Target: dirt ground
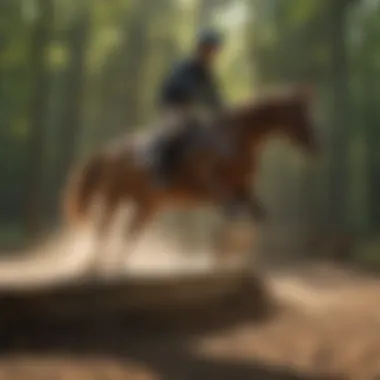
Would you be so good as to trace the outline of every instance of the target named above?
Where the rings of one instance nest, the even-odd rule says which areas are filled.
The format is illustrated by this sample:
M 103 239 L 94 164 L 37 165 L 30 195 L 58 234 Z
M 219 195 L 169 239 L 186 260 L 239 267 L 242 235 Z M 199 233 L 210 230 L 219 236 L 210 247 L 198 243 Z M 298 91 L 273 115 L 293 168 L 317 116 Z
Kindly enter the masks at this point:
M 56 322 L 49 320 L 35 321 L 23 320 L 21 314 L 14 324 L 2 324 L 8 343 L 4 343 L 0 360 L 0 379 L 13 380 L 67 380 L 103 379 L 108 380 L 226 380 L 247 380 L 256 379 L 287 380 L 335 379 L 374 380 L 380 373 L 380 280 L 356 275 L 342 270 L 321 268 L 317 269 L 298 268 L 292 271 L 271 272 L 267 278 L 267 290 L 270 294 L 270 301 L 260 287 L 249 286 L 241 297 L 197 310 L 187 310 L 167 315 L 161 312 L 161 317 L 141 315 L 122 315 Z

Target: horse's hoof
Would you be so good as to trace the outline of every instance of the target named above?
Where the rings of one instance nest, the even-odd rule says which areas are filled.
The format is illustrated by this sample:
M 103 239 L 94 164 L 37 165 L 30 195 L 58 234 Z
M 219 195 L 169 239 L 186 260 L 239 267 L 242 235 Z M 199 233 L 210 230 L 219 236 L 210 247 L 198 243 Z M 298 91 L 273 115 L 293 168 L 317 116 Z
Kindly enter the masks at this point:
M 262 223 L 266 221 L 267 219 L 267 213 L 263 208 L 259 207 L 257 207 L 253 212 L 252 214 L 254 221 L 258 223 Z

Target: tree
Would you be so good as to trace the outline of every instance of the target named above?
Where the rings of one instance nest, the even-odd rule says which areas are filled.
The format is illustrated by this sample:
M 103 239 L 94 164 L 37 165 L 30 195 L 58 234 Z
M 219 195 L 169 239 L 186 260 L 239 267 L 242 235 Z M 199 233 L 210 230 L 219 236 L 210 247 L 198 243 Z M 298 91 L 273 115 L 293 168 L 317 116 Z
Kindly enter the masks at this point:
M 63 94 L 62 99 L 63 105 L 59 122 L 59 129 L 58 133 L 59 143 L 57 147 L 58 152 L 57 156 L 58 160 L 55 170 L 54 182 L 56 186 L 54 193 L 59 194 L 59 190 L 63 187 L 71 165 L 74 162 L 79 146 L 83 124 L 84 91 L 86 75 L 85 74 L 89 32 L 90 18 L 89 8 L 85 7 L 81 7 L 74 15 L 68 30 L 67 39 L 69 62 L 65 72 L 62 77 L 64 81 L 63 86 Z M 54 196 L 55 203 L 59 203 Z
M 331 145 L 330 174 L 330 200 L 329 205 L 330 215 L 329 219 L 333 230 L 341 230 L 346 225 L 347 188 L 348 184 L 347 179 L 347 169 L 348 147 L 350 128 L 350 108 L 349 69 L 347 38 L 347 13 L 352 0 L 338 0 L 331 3 L 330 12 L 331 70 L 331 120 L 332 130 L 330 140 Z
M 39 0 L 37 3 L 37 15 L 31 40 L 31 71 L 33 82 L 30 105 L 30 116 L 29 139 L 27 150 L 27 161 L 26 166 L 27 170 L 26 193 L 27 204 L 26 217 L 26 230 L 29 236 L 33 237 L 40 231 L 42 220 L 42 202 L 45 154 L 46 150 L 46 116 L 49 93 L 49 74 L 46 56 L 46 50 L 49 44 L 53 18 L 53 0 Z

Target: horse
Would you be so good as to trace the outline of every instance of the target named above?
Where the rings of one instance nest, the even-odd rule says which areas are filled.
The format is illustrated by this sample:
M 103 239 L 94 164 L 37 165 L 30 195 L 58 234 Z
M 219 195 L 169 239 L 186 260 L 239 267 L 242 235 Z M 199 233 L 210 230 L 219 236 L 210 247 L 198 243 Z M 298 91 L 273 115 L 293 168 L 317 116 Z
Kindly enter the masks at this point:
M 70 175 L 63 204 L 66 223 L 72 228 L 90 223 L 92 206 L 97 199 L 102 205 L 102 210 L 97 226 L 98 239 L 106 239 L 114 216 L 119 206 L 129 201 L 134 203 L 133 215 L 127 230 L 129 243 L 136 242 L 141 233 L 158 211 L 170 206 L 189 208 L 201 205 L 211 204 L 221 207 L 226 217 L 232 220 L 243 212 L 255 221 L 262 220 L 265 215 L 265 211 L 251 185 L 255 180 L 259 158 L 260 149 L 267 140 L 274 136 L 286 137 L 309 153 L 318 152 L 318 146 L 312 117 L 309 109 L 312 102 L 312 92 L 301 87 L 289 91 L 277 93 L 228 108 L 215 119 L 208 131 L 208 140 L 198 147 L 194 147 L 188 154 L 183 154 L 178 158 L 176 169 L 165 188 L 155 188 L 152 179 L 152 166 L 142 157 L 153 156 L 155 143 L 162 135 L 163 131 L 155 130 L 140 134 L 128 135 L 109 144 L 93 154 Z M 221 154 L 220 149 L 215 148 L 215 140 L 227 142 L 230 149 L 229 154 Z

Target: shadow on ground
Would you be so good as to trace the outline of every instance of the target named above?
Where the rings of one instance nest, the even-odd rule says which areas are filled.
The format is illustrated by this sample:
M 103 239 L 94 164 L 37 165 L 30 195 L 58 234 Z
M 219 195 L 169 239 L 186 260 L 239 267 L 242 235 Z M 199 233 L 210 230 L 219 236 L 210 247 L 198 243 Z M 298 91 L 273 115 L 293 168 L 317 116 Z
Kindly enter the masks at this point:
M 204 337 L 214 334 L 221 334 L 238 327 L 255 324 L 262 326 L 276 314 L 276 309 L 263 290 L 258 284 L 250 284 L 242 295 L 213 304 L 204 305 L 197 308 L 167 311 L 163 310 L 154 314 L 114 315 L 87 318 L 56 321 L 51 318 L 32 320 L 14 310 L 11 318 L 4 322 L 8 344 L 4 345 L 0 362 L 0 375 L 9 380 L 19 380 L 68 379 L 72 380 L 93 379 L 116 380 L 122 379 L 135 380 L 254 380 L 313 380 L 337 380 L 339 377 L 303 374 L 294 368 L 286 368 L 255 360 L 236 360 L 206 356 L 196 349 L 198 342 Z

